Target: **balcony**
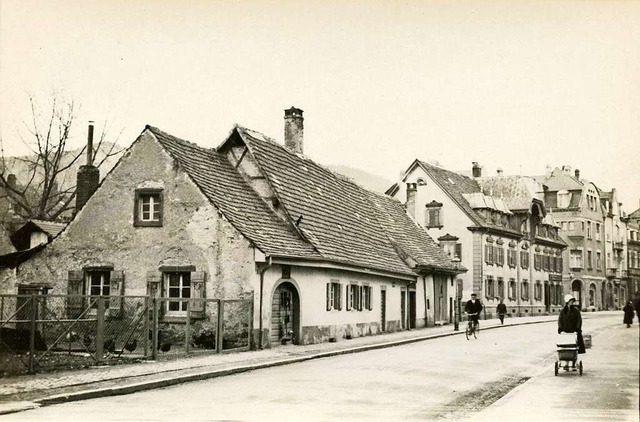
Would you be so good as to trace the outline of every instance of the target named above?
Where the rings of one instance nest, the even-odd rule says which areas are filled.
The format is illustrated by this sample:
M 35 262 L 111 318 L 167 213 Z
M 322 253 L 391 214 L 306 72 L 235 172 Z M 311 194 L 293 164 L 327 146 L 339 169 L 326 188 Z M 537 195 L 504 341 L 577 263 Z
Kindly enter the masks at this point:
M 613 243 L 613 249 L 616 250 L 624 250 L 624 242 L 620 241 L 616 241 L 614 242 Z
M 585 234 L 583 230 L 581 229 L 576 229 L 572 230 L 568 230 L 565 232 L 568 237 L 573 238 L 584 238 L 585 236 Z
M 618 275 L 618 268 L 607 268 L 606 271 L 606 277 L 609 278 L 616 278 Z
M 629 272 L 628 270 L 621 270 L 620 273 L 620 278 L 624 279 L 628 279 L 630 277 Z

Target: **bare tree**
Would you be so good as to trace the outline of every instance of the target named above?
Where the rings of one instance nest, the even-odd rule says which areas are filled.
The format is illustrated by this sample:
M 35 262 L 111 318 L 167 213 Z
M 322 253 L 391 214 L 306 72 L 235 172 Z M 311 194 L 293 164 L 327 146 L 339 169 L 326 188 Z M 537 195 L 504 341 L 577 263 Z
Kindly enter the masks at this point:
M 2 140 L 0 140 L 1 155 L 0 160 L 0 201 L 6 201 L 5 207 L 21 220 L 38 219 L 53 221 L 63 220 L 72 214 L 76 192 L 75 174 L 72 170 L 78 167 L 86 151 L 86 142 L 82 148 L 71 149 L 69 144 L 72 139 L 72 132 L 77 116 L 74 102 L 62 102 L 54 97 L 46 114 L 42 116 L 39 112 L 36 100 L 30 95 L 31 117 L 30 121 L 24 123 L 26 135 L 20 134 L 20 139 L 32 153 L 22 157 L 5 157 Z M 98 168 L 108 159 L 123 152 L 117 146 L 116 142 L 105 142 L 108 130 L 106 121 L 92 152 L 91 163 Z

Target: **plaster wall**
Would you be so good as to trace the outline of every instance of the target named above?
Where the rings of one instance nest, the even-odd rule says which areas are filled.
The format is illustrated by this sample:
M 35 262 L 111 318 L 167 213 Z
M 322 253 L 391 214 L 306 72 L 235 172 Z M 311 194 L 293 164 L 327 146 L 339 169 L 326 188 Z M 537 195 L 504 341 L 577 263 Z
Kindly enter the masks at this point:
M 20 266 L 18 281 L 24 283 L 47 281 L 53 286 L 52 294 L 67 294 L 67 271 L 95 265 L 108 265 L 125 272 L 124 295 L 147 295 L 146 276 L 148 271 L 156 271 L 163 265 L 192 265 L 199 271 L 207 271 L 205 294 L 207 298 L 235 298 L 254 290 L 257 279 L 253 261 L 253 250 L 250 244 L 209 202 L 197 187 L 161 147 L 151 133 L 145 132 L 137 140 L 66 229 L 41 252 Z M 136 188 L 160 188 L 163 192 L 163 222 L 161 227 L 134 227 L 134 201 Z

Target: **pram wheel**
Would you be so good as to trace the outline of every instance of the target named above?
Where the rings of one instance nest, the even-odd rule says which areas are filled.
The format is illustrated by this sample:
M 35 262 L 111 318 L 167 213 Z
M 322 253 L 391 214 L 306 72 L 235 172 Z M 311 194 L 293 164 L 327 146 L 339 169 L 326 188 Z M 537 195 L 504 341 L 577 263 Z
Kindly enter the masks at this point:
M 556 360 L 554 367 L 555 366 L 554 368 L 555 376 L 558 376 L 559 370 L 559 364 Z

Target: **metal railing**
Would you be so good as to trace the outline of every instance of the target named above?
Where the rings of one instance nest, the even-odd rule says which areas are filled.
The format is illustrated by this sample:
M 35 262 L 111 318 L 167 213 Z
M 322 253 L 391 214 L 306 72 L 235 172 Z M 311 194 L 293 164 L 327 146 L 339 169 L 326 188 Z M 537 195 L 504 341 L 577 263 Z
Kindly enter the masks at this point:
M 0 295 L 0 377 L 28 372 L 32 373 L 148 359 L 157 359 L 161 356 L 187 354 L 201 352 L 218 353 L 250 349 L 253 314 L 253 299 L 181 299 L 140 296 L 30 295 Z

